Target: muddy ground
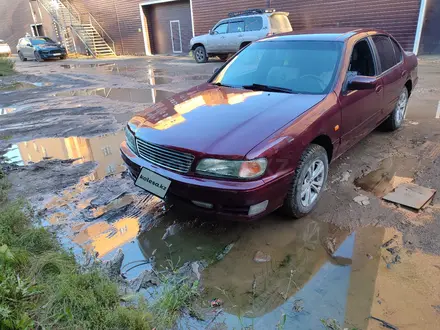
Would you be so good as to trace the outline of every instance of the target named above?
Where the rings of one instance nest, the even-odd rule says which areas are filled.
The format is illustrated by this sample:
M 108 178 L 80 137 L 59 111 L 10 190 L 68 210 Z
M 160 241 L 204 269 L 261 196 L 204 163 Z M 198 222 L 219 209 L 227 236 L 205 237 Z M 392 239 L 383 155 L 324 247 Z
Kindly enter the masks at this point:
M 183 329 L 228 329 L 252 326 L 256 329 L 275 329 L 279 323 L 288 329 L 319 329 L 334 321 L 342 327 L 362 329 L 383 329 L 380 319 L 399 329 L 435 329 L 440 321 L 440 204 L 437 196 L 419 212 L 384 201 L 382 197 L 403 182 L 412 182 L 433 189 L 440 189 L 440 122 L 437 111 L 440 99 L 440 60 L 433 58 L 420 59 L 419 71 L 420 81 L 411 98 L 404 127 L 391 134 L 377 130 L 332 164 L 327 189 L 318 207 L 309 217 L 299 220 L 290 220 L 274 214 L 254 223 L 218 223 L 168 208 L 159 200 L 134 187 L 120 159 L 118 147 L 124 136 L 122 129 L 131 116 L 142 111 L 146 106 L 206 80 L 221 61 L 199 65 L 184 57 L 154 57 L 148 58 L 120 58 L 116 60 L 72 60 L 43 62 L 17 62 L 18 75 L 0 79 L 0 152 L 12 186 L 11 198 L 28 198 L 37 210 L 43 224 L 56 232 L 65 246 L 71 248 L 81 261 L 86 254 L 108 261 L 121 249 L 125 255 L 122 270 L 124 278 L 133 279 L 144 270 L 177 268 L 188 261 L 204 287 L 199 318 L 184 316 L 178 326 Z M 368 196 L 369 205 L 361 205 L 352 200 L 359 195 Z M 210 307 L 209 303 L 214 297 L 223 300 L 220 307 Z M 258 263 L 253 260 L 256 252 L 266 262 Z M 198 265 L 209 265 L 200 275 Z

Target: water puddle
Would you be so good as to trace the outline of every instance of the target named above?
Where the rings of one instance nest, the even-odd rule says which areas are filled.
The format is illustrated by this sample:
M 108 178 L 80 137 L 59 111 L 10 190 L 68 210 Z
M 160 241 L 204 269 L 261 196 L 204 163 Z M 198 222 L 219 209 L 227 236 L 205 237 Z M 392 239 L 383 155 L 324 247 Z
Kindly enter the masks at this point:
M 378 168 L 361 177 L 355 179 L 354 184 L 362 189 L 373 193 L 379 197 L 383 197 L 397 187 L 399 184 L 412 182 L 415 173 L 419 164 L 418 160 L 416 158 L 406 157 L 399 157 L 395 156 L 383 160 L 380 164 Z
M 194 75 L 190 76 L 185 76 L 181 77 L 181 80 L 188 81 L 206 81 L 212 77 L 211 75 Z
M 113 63 L 93 63 L 89 64 L 61 64 L 60 66 L 65 69 L 87 68 L 112 68 L 117 64 Z
M 98 70 L 102 73 L 117 74 L 126 74 L 130 76 L 135 73 L 135 75 L 145 73 L 146 78 L 145 81 L 152 85 L 160 85 L 169 84 L 173 82 L 173 78 L 168 77 L 174 75 L 166 70 L 154 68 L 150 65 L 144 65 L 140 66 L 132 65 L 127 65 L 112 63 L 97 63 L 95 64 L 64 64 L 60 65 L 65 69 L 91 69 Z M 192 79 L 199 80 L 197 76 Z
M 77 137 L 40 139 L 16 144 L 8 155 L 26 165 L 48 158 L 75 159 L 77 163 L 94 160 L 98 165 L 91 175 L 83 178 L 80 183 L 44 201 L 45 210 L 43 224 L 55 228 L 64 246 L 70 248 L 81 261 L 91 254 L 102 260 L 110 260 L 121 249 L 125 256 L 122 266 L 122 275 L 128 279 L 133 279 L 145 270 L 178 269 L 187 262 L 203 261 L 208 267 L 200 273 L 204 289 L 197 305 L 197 318 L 185 315 L 179 322 L 182 329 L 275 329 L 281 325 L 286 329 L 323 329 L 322 320 L 333 322 L 342 328 L 365 329 L 371 326 L 367 317 L 373 315 L 394 324 L 405 318 L 405 324 L 412 324 L 410 316 L 423 315 L 423 328 L 434 328 L 439 316 L 434 308 L 436 296 L 429 298 L 428 287 L 433 292 L 439 292 L 438 269 L 432 265 L 440 265 L 439 257 L 404 250 L 401 234 L 379 227 L 369 227 L 350 232 L 309 217 L 293 221 L 272 214 L 255 223 L 221 223 L 195 217 L 175 208 L 169 210 L 161 200 L 148 194 L 136 187 L 126 173 L 118 150 L 125 133 L 119 132 L 92 138 Z M 378 169 L 357 180 L 363 188 L 381 194 L 404 178 L 412 176 L 417 164 L 414 159 L 393 157 L 383 161 Z M 410 299 L 417 302 L 410 312 L 404 303 Z M 219 307 L 211 306 L 212 301 L 220 303 Z
M 95 171 L 88 177 L 88 181 L 93 181 L 101 179 L 108 175 L 120 173 L 125 170 L 122 160 L 119 153 L 119 145 L 126 138 L 123 131 L 90 138 L 77 137 L 61 138 L 45 138 L 22 142 L 15 144 L 5 155 L 9 163 L 28 165 L 48 159 L 58 159 L 62 160 L 75 159 L 74 165 L 90 161 L 98 163 Z
M 15 82 L 10 84 L 0 85 L 0 92 L 7 93 L 9 92 L 22 90 L 31 89 L 38 87 L 45 87 L 52 86 L 53 84 L 49 82 Z
M 159 102 L 176 94 L 172 92 L 154 89 L 148 89 L 120 88 L 94 88 L 92 89 L 86 89 L 67 91 L 56 93 L 55 96 L 64 97 L 87 96 L 98 96 L 106 98 L 113 100 L 126 102 L 145 103 L 154 103 Z
M 0 108 L 0 115 L 4 115 L 12 113 L 18 109 L 15 107 L 6 107 L 4 108 Z

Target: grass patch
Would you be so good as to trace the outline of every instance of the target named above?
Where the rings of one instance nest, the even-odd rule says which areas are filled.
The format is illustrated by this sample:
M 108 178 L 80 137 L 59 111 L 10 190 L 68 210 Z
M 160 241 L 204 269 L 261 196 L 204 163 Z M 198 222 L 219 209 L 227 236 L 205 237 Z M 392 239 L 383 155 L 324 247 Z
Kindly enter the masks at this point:
M 0 58 L 0 76 L 5 76 L 15 74 L 15 62 L 8 58 Z
M 116 284 L 97 270 L 82 272 L 77 264 L 73 255 L 62 249 L 55 237 L 44 228 L 33 226 L 31 213 L 24 202 L 12 202 L 7 199 L 8 182 L 0 169 L 0 329 L 143 329 L 168 329 L 173 328 L 184 307 L 190 305 L 192 300 L 198 293 L 198 283 L 191 285 L 176 281 L 167 283 L 159 290 L 157 299 L 149 305 L 144 299 L 138 297 L 130 303 L 121 295 Z

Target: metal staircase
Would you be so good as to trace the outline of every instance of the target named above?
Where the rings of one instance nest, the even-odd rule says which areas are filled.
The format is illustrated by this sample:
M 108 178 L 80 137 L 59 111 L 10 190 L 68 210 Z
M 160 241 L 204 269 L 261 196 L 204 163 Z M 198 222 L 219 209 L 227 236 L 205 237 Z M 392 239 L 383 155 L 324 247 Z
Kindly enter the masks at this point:
M 64 44 L 69 53 L 78 53 L 78 48 L 74 39 L 79 39 L 89 53 L 95 57 L 110 56 L 116 56 L 114 42 L 102 27 L 90 13 L 80 13 L 68 0 L 37 0 L 46 11 L 48 12 L 59 27 Z

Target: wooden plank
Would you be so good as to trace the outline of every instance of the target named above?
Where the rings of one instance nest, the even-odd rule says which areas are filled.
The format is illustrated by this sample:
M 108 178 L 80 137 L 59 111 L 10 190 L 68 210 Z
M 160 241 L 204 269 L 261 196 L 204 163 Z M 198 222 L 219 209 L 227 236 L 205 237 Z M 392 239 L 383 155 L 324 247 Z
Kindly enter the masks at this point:
M 409 207 L 414 209 L 419 210 L 429 202 L 433 197 L 436 192 L 436 190 L 428 188 L 422 187 L 418 185 L 410 183 L 405 183 L 400 185 L 392 192 L 384 196 L 383 199 L 391 202 Z

